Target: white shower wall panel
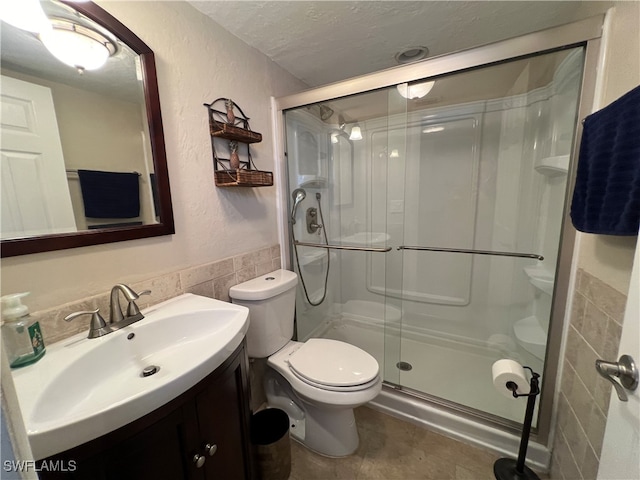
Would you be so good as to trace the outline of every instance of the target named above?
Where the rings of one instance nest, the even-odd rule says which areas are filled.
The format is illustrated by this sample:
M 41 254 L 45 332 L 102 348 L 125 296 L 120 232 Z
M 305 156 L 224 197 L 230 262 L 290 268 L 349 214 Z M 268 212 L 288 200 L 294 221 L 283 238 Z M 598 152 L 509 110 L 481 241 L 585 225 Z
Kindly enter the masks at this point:
M 338 305 L 348 298 L 384 303 L 386 293 L 402 298 L 401 305 L 407 321 L 422 325 L 430 319 L 449 320 L 451 333 L 461 332 L 470 326 L 474 336 L 487 338 L 496 331 L 510 335 L 513 321 L 531 315 L 533 291 L 521 269 L 532 261 L 501 257 L 486 257 L 454 254 L 396 251 L 398 245 L 442 246 L 507 251 L 535 251 L 536 219 L 524 214 L 537 199 L 535 183 L 530 187 L 534 159 L 543 145 L 540 139 L 547 127 L 540 127 L 542 113 L 538 98 L 519 97 L 415 113 L 403 118 L 393 117 L 360 123 L 366 140 L 354 143 L 353 205 L 339 209 L 342 232 L 353 233 L 358 231 L 385 232 L 390 236 L 386 244 L 395 248 L 387 254 L 348 252 L 340 254 L 341 292 L 336 298 Z M 447 145 L 445 133 L 449 126 L 458 142 Z M 446 141 L 431 141 L 438 135 L 444 136 Z

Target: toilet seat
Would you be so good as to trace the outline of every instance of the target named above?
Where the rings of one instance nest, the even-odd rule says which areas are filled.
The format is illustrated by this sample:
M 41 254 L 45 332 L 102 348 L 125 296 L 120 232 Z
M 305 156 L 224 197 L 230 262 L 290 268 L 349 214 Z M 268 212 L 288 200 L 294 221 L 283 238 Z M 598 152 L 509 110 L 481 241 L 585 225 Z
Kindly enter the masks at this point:
M 289 358 L 305 344 L 295 341 L 290 341 L 287 345 L 267 358 L 267 365 L 284 377 L 298 397 L 304 401 L 314 405 L 321 405 L 332 408 L 354 408 L 370 401 L 381 392 L 382 381 L 379 373 L 372 382 L 358 386 L 352 389 L 332 387 L 328 389 L 326 385 L 313 385 L 310 381 L 295 373 L 288 362 Z M 320 362 L 325 360 L 320 358 Z
M 320 384 L 306 378 L 302 376 L 292 369 L 290 369 L 293 374 L 304 383 L 316 388 L 329 391 L 342 392 L 353 392 L 358 391 L 365 390 L 375 385 L 379 381 L 379 377 L 377 375 L 372 381 L 363 384 L 339 387 L 341 386 L 333 386 Z
M 315 387 L 333 391 L 355 391 L 369 388 L 378 381 L 379 367 L 376 359 L 363 350 L 345 342 L 327 339 L 312 338 L 308 340 L 288 356 L 287 362 L 292 373 L 301 380 Z

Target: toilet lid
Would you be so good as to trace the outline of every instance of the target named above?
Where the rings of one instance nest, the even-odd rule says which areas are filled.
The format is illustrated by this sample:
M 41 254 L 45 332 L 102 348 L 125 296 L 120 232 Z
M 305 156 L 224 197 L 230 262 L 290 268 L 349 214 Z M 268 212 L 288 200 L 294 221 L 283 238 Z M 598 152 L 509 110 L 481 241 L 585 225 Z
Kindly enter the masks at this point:
M 291 368 L 296 374 L 312 382 L 323 385 L 342 387 L 365 384 L 375 379 L 379 371 L 379 367 L 376 359 L 363 350 L 350 344 L 335 340 L 314 338 L 307 341 L 289 357 L 288 361 Z

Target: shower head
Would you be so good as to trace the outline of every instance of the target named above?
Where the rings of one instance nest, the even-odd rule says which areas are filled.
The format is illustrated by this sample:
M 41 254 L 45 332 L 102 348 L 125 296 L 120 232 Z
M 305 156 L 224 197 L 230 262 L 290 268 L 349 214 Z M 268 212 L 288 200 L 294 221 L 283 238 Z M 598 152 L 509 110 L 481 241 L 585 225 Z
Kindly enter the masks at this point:
M 303 188 L 299 188 L 292 191 L 293 205 L 291 215 L 291 223 L 294 224 L 296 223 L 295 216 L 297 209 L 299 205 L 306 197 L 306 192 Z

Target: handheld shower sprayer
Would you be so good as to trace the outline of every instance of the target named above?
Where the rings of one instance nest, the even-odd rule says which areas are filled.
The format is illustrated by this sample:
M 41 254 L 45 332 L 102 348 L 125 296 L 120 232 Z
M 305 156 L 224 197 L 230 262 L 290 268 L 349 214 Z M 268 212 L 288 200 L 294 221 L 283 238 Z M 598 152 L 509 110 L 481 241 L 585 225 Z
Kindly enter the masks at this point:
M 293 249 L 298 272 L 306 300 L 312 306 L 318 306 L 322 304 L 326 298 L 328 289 L 328 279 L 330 267 L 331 257 L 329 250 L 326 251 L 326 269 L 324 277 L 324 287 L 321 298 L 312 300 L 309 295 L 300 263 L 295 232 L 296 229 L 292 227 L 290 230 Z M 317 208 L 313 207 L 308 208 L 306 214 L 306 229 L 309 234 L 315 233 L 321 228 L 324 235 L 324 241 L 328 246 L 328 240 L 326 228 L 323 228 L 324 221 L 321 202 L 322 197 L 320 192 L 316 192 Z M 306 191 L 302 188 L 297 188 L 292 193 L 293 203 L 291 215 L 291 225 L 293 226 L 296 222 L 295 218 L 297 209 L 300 204 L 306 197 Z M 318 224 L 318 212 L 319 214 L 319 219 L 323 224 Z
M 291 214 L 291 221 L 292 225 L 296 223 L 295 217 L 297 209 L 299 205 L 306 197 L 306 191 L 301 188 L 293 190 L 292 195 L 293 201 L 294 201 Z

